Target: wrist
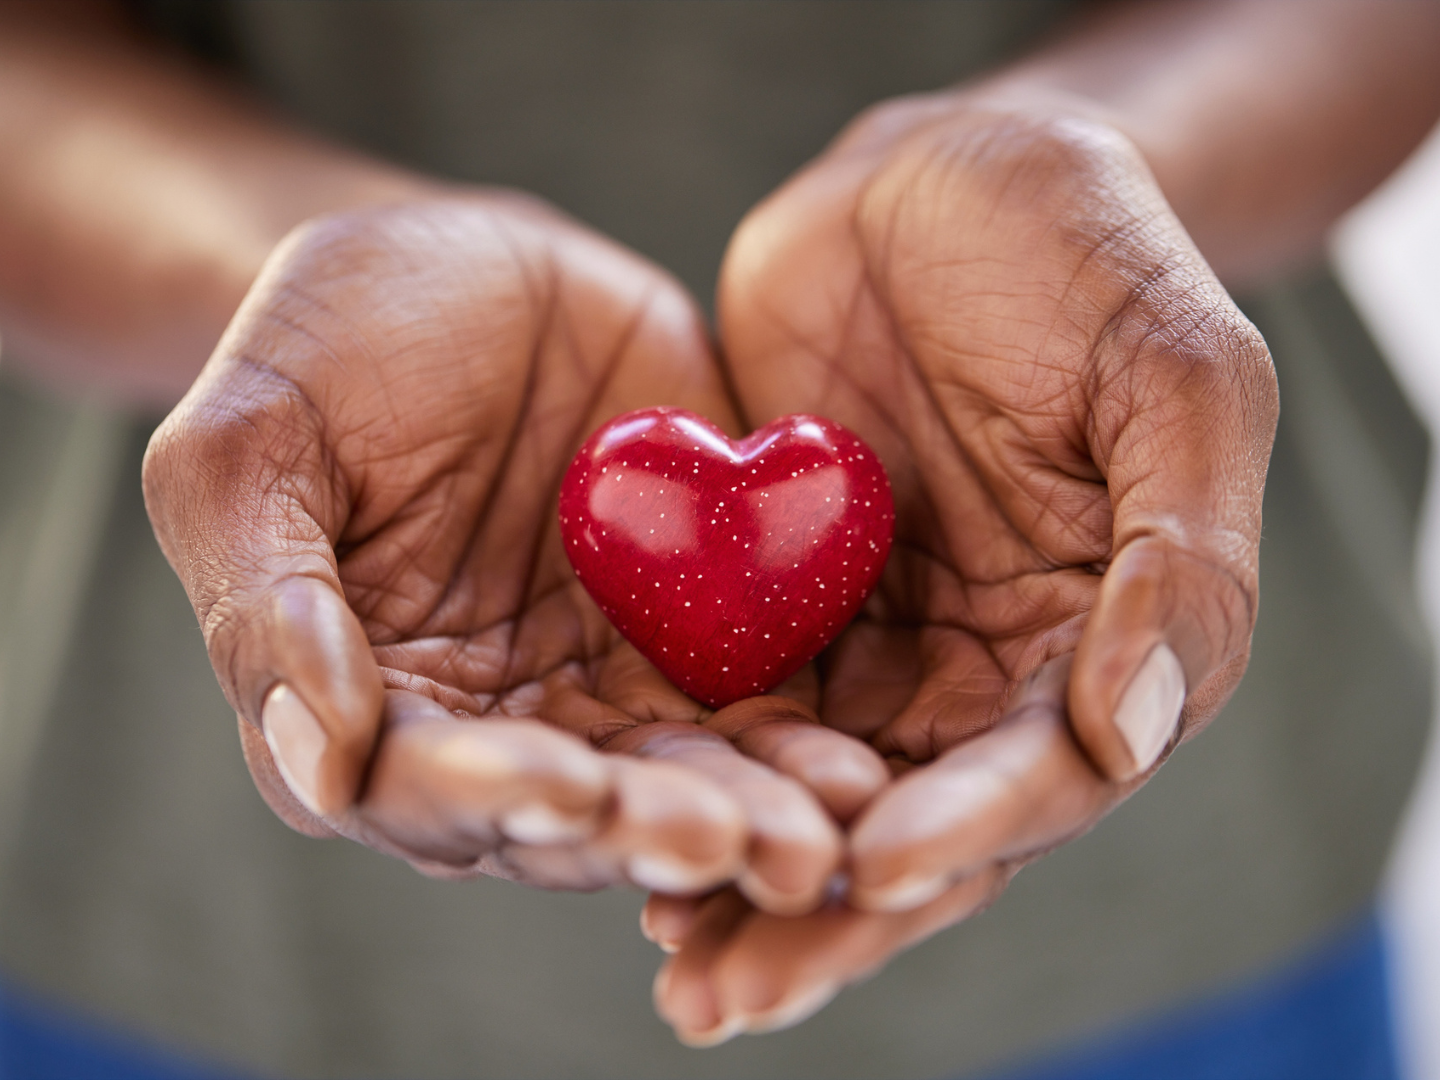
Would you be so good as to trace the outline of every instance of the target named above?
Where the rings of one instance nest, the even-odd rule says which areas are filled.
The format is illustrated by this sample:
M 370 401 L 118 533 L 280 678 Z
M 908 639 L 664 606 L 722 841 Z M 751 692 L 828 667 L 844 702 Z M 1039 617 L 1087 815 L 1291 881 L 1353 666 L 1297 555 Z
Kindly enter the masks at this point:
M 0 260 L 0 314 L 5 330 L 5 363 L 63 390 L 86 389 L 125 405 L 167 410 L 188 389 L 273 248 L 297 223 L 325 212 L 433 195 L 436 184 L 350 155 L 307 153 L 304 160 L 268 160 L 240 149 L 230 156 L 220 152 L 203 170 L 175 169 L 163 199 L 131 187 L 146 178 L 118 170 L 108 198 L 86 209 L 81 219 L 58 214 L 3 229 L 13 242 L 5 245 L 17 258 Z

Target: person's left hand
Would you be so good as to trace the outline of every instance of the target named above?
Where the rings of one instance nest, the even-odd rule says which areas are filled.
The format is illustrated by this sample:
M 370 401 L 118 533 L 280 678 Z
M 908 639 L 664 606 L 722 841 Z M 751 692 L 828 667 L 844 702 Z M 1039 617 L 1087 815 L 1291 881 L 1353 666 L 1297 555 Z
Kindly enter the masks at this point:
M 1175 743 L 1198 732 L 1224 703 L 1245 669 L 1256 612 L 1261 498 L 1278 408 L 1274 372 L 1262 339 L 1234 306 L 1176 220 L 1139 153 L 1116 129 L 1072 111 L 965 92 L 902 100 L 867 113 L 824 155 L 753 212 L 735 235 L 722 272 L 718 310 L 724 353 L 749 426 L 795 411 L 828 415 L 856 431 L 879 452 L 897 497 L 896 541 L 884 580 L 864 613 L 821 658 L 821 722 L 865 740 L 890 759 L 899 777 L 864 810 L 850 832 L 848 903 L 792 920 L 757 913 L 732 892 L 701 901 L 653 898 L 643 921 L 648 935 L 676 953 L 656 979 L 657 1006 L 684 1040 L 701 1044 L 797 1022 L 901 948 L 975 911 L 1000 892 L 1018 866 L 1089 828 L 1147 778 Z
M 275 251 L 198 382 L 152 439 L 143 478 L 157 537 L 189 592 L 219 679 L 240 718 L 241 741 L 259 791 L 287 824 L 311 835 L 344 835 L 442 876 L 497 875 L 545 887 L 588 888 L 627 883 L 682 892 L 733 883 L 765 910 L 808 912 L 822 899 L 841 856 L 842 837 L 820 803 L 855 782 L 884 784 L 885 768 L 873 752 L 813 723 L 797 725 L 795 706 L 716 717 L 670 684 L 612 629 L 575 580 L 560 544 L 554 492 L 580 440 L 613 415 L 668 400 L 736 427 L 702 321 L 681 288 L 657 268 L 534 200 L 496 191 L 425 188 L 404 201 L 327 215 L 301 225 Z M 816 763 L 860 762 L 846 775 L 816 773 Z M 795 753 L 820 743 L 836 752 Z

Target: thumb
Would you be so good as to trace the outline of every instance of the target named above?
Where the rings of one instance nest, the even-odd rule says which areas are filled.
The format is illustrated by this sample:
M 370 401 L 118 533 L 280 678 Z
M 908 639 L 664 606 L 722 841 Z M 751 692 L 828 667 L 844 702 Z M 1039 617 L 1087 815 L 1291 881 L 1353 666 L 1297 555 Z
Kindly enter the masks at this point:
M 1107 572 L 1095 607 L 1077 650 L 1068 704 L 1077 738 L 1103 773 L 1122 783 L 1149 771 L 1180 735 L 1197 729 L 1221 708 L 1246 667 L 1254 618 L 1254 591 L 1166 537 L 1148 536 L 1124 547 Z
M 260 384 L 207 393 L 204 379 L 152 437 L 143 469 L 147 507 L 159 541 L 194 605 L 221 688 L 243 721 L 262 735 L 275 769 L 251 769 L 267 799 L 277 771 L 294 798 L 319 818 L 335 820 L 355 801 L 378 734 L 383 706 L 383 684 L 365 632 L 345 598 L 325 521 L 342 522 L 347 503 L 325 465 L 307 403 L 288 386 L 267 386 L 263 373 L 231 369 L 228 379 Z M 276 452 L 281 439 L 293 452 Z
M 1273 367 L 1259 335 L 1235 312 L 1227 334 L 1196 334 L 1179 347 L 1146 350 L 1113 366 L 1110 380 L 1103 377 L 1095 412 L 1114 514 L 1112 557 L 1076 652 L 1067 704 L 1076 736 L 1101 772 L 1122 783 L 1149 771 L 1175 741 L 1196 732 L 1221 709 L 1245 670 L 1258 606 L 1258 558 L 1263 490 L 1278 409 Z M 1120 418 L 1106 433 L 1105 415 Z
M 356 799 L 378 732 L 383 704 L 383 683 L 364 631 L 334 581 L 298 574 L 262 584 L 245 602 L 251 609 L 246 633 L 218 646 L 229 653 L 237 682 L 248 687 L 246 698 L 259 700 L 258 724 L 279 773 L 294 796 L 311 812 L 322 818 L 334 818 Z

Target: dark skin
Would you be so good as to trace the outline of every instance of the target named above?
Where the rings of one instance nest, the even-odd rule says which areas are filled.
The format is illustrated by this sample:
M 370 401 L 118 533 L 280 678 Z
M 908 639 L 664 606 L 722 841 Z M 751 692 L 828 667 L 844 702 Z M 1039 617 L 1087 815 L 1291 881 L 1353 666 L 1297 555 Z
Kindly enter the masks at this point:
M 1233 306 L 1143 173 L 1137 154 L 1108 133 L 1044 114 L 936 100 L 874 116 L 755 214 L 734 239 L 721 290 L 721 328 L 741 399 L 753 423 L 800 409 L 831 415 L 864 436 L 885 461 L 897 499 L 897 543 L 878 597 L 834 647 L 824 666 L 820 718 L 916 768 L 879 795 L 851 828 L 851 906 L 874 912 L 909 912 L 956 888 L 974 904 L 988 900 L 1017 864 L 1092 827 L 1157 761 L 1136 759 L 1114 720 L 1127 685 L 1153 648 L 1164 643 L 1181 660 L 1189 693 L 1185 718 L 1170 715 L 1162 743 L 1203 726 L 1225 700 L 1244 669 L 1257 601 L 1260 506 L 1278 402 L 1265 344 Z M 797 1009 L 792 991 L 768 1001 L 722 952 L 712 961 L 715 1025 L 684 978 L 702 979 L 685 946 L 661 998 L 679 1027 L 721 1034 L 736 1013 L 788 1019 Z M 1007 714 L 1015 688 L 1047 662 L 1052 665 Z M 766 237 L 763 264 L 749 263 L 754 235 Z M 746 949 L 743 923 L 731 949 Z
M 660 884 L 644 927 L 675 956 L 657 979 L 657 1007 L 683 1038 L 700 1044 L 796 1022 L 894 953 L 989 903 L 1024 861 L 1089 828 L 1216 713 L 1242 673 L 1256 611 L 1259 506 L 1278 402 L 1268 356 L 1219 283 L 1256 280 L 1313 249 L 1325 224 L 1396 165 L 1440 112 L 1440 11 L 1426 4 L 1172 3 L 1111 6 L 1044 51 L 974 86 L 872 110 L 740 226 L 722 271 L 718 357 L 689 303 L 663 274 L 528 199 L 434 185 L 291 133 L 185 69 L 158 64 L 98 7 L 87 38 L 37 9 L 4 8 L 0 72 L 0 144 L 26 147 L 0 181 L 0 317 L 34 364 L 72 372 L 84 356 L 119 386 L 156 401 L 191 377 L 195 342 L 214 335 L 285 228 L 325 211 L 274 253 L 200 380 L 158 435 L 146 465 L 146 493 L 161 541 L 191 593 L 262 794 L 298 829 L 344 833 L 447 876 L 490 871 L 545 885 Z M 877 598 L 819 665 L 772 697 L 711 714 L 676 693 L 616 637 L 568 575 L 554 538 L 554 484 L 583 435 L 617 411 L 664 402 L 701 411 L 734 433 L 792 411 L 821 411 L 856 429 L 883 457 L 897 494 L 898 546 Z M 95 207 L 46 182 L 91 153 L 116 175 L 179 132 L 189 220 L 123 183 Z M 64 138 L 102 87 L 114 121 L 109 144 Z M 1166 654 L 1184 701 L 1131 692 Z M 59 289 L 103 242 L 108 277 Z M 850 869 L 845 902 L 815 908 L 842 857 Z M 195 290 L 182 306 L 156 285 L 179 275 Z
M 1440 102 L 1440 14 L 1432 5 L 1318 5 L 1300 34 L 1284 4 L 1111 5 L 1054 47 L 970 88 L 886 104 L 861 117 L 829 150 L 749 215 L 732 241 L 719 285 L 721 338 L 750 424 L 803 408 L 840 418 L 878 448 L 897 487 L 897 545 L 879 598 L 827 656 L 820 717 L 916 767 L 876 798 L 850 829 L 851 908 L 778 923 L 732 896 L 701 903 L 651 899 L 646 933 L 678 954 L 657 979 L 657 1004 L 683 1037 L 702 1044 L 795 1023 L 893 953 L 989 904 L 1022 864 L 1087 830 L 1152 774 L 1159 761 L 1136 761 L 1114 723 L 1123 694 L 1158 641 L 1178 654 L 1189 693 L 1169 745 L 1197 734 L 1217 713 L 1243 673 L 1258 602 L 1260 504 L 1278 400 L 1265 346 L 1216 281 L 1255 282 L 1312 249 L 1319 231 L 1394 165 L 1434 121 Z
M 740 754 L 726 738 L 700 726 L 711 713 L 675 690 L 612 629 L 575 580 L 560 545 L 554 504 L 561 476 L 581 438 L 610 415 L 665 401 L 734 422 L 696 310 L 674 283 L 648 265 L 542 207 L 511 196 L 435 196 L 323 219 L 293 235 L 270 261 L 200 380 L 153 440 L 144 479 L 162 546 L 174 565 L 207 568 L 187 582 L 221 681 L 245 722 L 241 733 L 263 790 L 291 823 L 309 832 L 337 831 L 445 874 L 492 873 L 551 887 L 589 888 L 626 882 L 690 893 L 732 880 L 765 909 L 787 914 L 813 909 L 841 857 L 841 835 L 809 786 Z M 816 730 L 843 754 L 871 754 L 834 731 Z M 324 745 L 307 759 L 307 732 Z

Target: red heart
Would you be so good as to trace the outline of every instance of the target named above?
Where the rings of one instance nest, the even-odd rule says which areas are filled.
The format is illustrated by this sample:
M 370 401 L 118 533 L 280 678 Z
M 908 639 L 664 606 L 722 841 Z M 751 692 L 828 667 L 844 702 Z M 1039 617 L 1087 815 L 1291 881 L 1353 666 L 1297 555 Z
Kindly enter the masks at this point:
M 685 693 L 715 708 L 767 691 L 803 667 L 850 622 L 879 580 L 893 538 L 894 510 L 888 479 L 875 453 L 851 432 L 830 420 L 806 415 L 788 415 L 735 443 L 706 419 L 676 408 L 650 408 L 620 416 L 599 429 L 578 452 L 562 482 L 559 505 L 562 542 L 578 578 L 619 632 Z

